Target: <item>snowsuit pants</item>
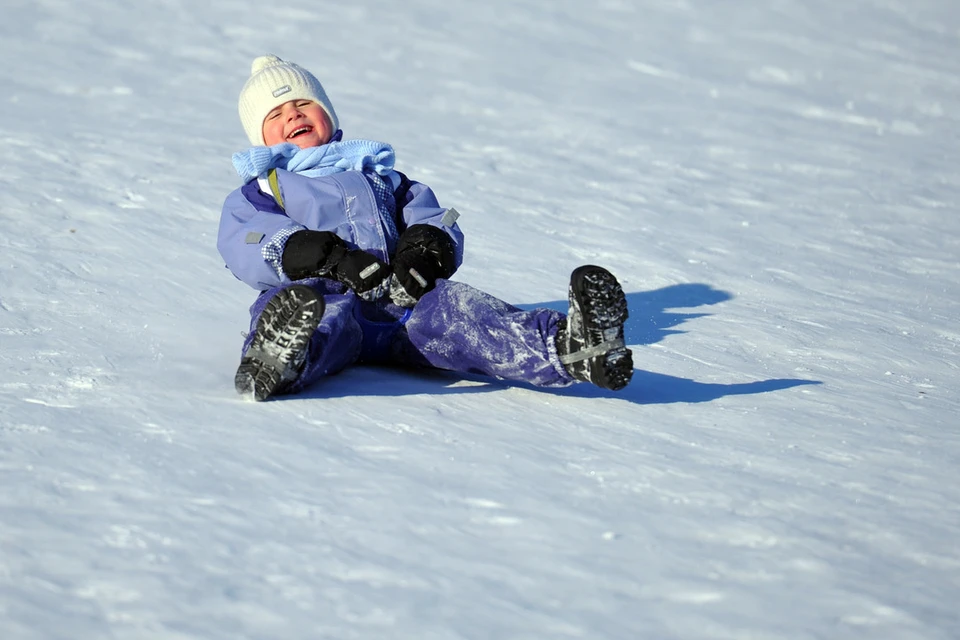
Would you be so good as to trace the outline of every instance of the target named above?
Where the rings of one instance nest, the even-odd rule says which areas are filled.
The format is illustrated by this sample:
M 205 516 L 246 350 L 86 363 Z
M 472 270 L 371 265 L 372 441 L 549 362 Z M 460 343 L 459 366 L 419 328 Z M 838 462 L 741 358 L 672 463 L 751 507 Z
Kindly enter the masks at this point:
M 413 309 L 404 309 L 388 302 L 367 303 L 341 285 L 329 279 L 316 278 L 296 283 L 311 286 L 324 297 L 325 309 L 320 324 L 312 336 L 303 370 L 297 380 L 283 392 L 296 393 L 326 376 L 332 375 L 355 363 L 371 363 L 433 368 L 464 373 L 478 374 L 545 387 L 563 387 L 574 381 L 559 361 L 554 340 L 562 313 L 549 309 L 522 310 L 465 284 L 446 280 L 438 280 L 434 289 L 423 296 Z M 251 330 L 243 346 L 244 353 L 249 348 L 259 316 L 270 299 L 283 288 L 274 288 L 262 293 L 251 307 Z

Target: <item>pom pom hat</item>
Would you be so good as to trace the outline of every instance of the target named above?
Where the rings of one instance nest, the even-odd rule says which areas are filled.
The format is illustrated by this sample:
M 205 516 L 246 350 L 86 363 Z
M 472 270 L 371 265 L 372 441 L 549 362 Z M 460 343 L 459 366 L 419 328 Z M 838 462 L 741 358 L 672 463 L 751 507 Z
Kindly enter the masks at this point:
M 251 68 L 251 75 L 244 85 L 239 97 L 239 113 L 242 124 L 250 142 L 256 146 L 265 144 L 263 136 L 263 121 L 271 110 L 291 100 L 307 99 L 318 103 L 329 116 L 334 133 L 339 129 L 338 119 L 333 107 L 322 86 L 315 76 L 305 69 L 294 63 L 285 61 L 274 55 L 268 54 L 254 59 Z

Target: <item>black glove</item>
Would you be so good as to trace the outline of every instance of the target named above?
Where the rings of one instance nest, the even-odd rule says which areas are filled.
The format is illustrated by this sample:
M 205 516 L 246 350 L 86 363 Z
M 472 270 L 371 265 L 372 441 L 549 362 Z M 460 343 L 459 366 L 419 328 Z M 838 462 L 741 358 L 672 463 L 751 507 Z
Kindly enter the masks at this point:
M 338 262 L 347 254 L 348 248 L 342 239 L 331 231 L 300 230 L 292 234 L 286 241 L 281 260 L 282 269 L 291 280 L 298 280 L 304 278 L 329 275 Z
M 364 299 L 375 300 L 386 294 L 389 284 L 390 268 L 371 254 L 358 249 L 350 250 L 344 241 L 332 232 L 326 231 L 302 230 L 294 233 L 287 239 L 281 260 L 281 265 L 284 272 L 292 280 L 321 276 L 334 278 L 351 288 Z
M 405 307 L 412 307 L 427 292 L 433 289 L 437 279 L 450 277 L 456 271 L 455 246 L 449 235 L 439 228 L 429 225 L 421 224 L 409 227 L 401 235 L 398 241 L 397 250 L 392 263 L 392 274 L 390 288 L 390 296 L 395 304 Z
M 369 301 L 373 301 L 385 296 L 390 285 L 390 267 L 373 255 L 365 251 L 357 249 L 348 251 L 344 257 L 334 267 L 332 274 L 337 280 L 345 284 L 352 289 L 362 298 Z

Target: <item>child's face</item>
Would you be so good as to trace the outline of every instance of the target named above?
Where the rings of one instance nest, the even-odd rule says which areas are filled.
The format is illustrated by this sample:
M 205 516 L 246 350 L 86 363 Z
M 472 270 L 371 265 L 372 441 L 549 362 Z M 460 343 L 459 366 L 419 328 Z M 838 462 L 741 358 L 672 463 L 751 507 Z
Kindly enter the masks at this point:
M 286 102 L 270 111 L 264 120 L 262 130 L 265 143 L 268 147 L 283 142 L 289 142 L 295 144 L 302 149 L 327 144 L 332 135 L 330 120 L 323 108 L 318 103 L 305 99 L 301 99 Z

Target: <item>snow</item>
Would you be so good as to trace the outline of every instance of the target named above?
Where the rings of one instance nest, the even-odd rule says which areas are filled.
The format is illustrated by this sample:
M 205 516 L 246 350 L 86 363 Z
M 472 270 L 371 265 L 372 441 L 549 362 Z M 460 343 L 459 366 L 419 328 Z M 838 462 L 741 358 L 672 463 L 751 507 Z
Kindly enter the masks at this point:
M 0 638 L 24 639 L 459 638 L 956 638 L 960 632 L 960 370 L 960 175 L 960 8 L 937 0 L 731 0 L 599 0 L 349 3 L 153 0 L 7 0 L 0 28 L 0 165 L 3 177 L 0 257 Z M 550 392 L 473 377 L 356 367 L 294 398 L 254 405 L 235 396 L 231 382 L 253 292 L 226 272 L 214 246 L 220 203 L 237 182 L 229 154 L 246 146 L 235 101 L 253 58 L 268 51 L 298 61 L 321 76 L 348 136 L 382 139 L 395 145 L 401 170 L 433 186 L 444 204 L 458 208 L 468 244 L 459 279 L 516 304 L 564 309 L 568 274 L 581 263 L 600 263 L 621 277 L 632 313 L 626 332 L 638 368 L 630 388 L 615 394 L 584 386 Z

